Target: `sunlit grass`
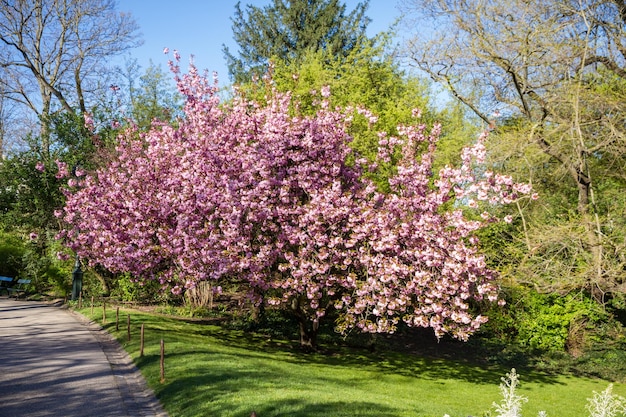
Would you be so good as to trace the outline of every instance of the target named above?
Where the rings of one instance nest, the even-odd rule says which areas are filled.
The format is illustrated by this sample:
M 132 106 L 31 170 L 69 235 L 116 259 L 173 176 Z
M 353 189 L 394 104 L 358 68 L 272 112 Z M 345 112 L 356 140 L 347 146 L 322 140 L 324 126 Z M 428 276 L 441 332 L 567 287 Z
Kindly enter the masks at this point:
M 440 417 L 447 413 L 452 417 L 483 416 L 499 398 L 499 381 L 510 369 L 388 352 L 370 352 L 344 349 L 324 354 L 301 353 L 288 342 L 226 329 L 213 325 L 196 323 L 130 310 L 121 310 L 119 331 L 115 330 L 115 315 L 103 326 L 118 338 L 142 372 L 171 417 L 204 416 L 249 416 L 254 409 L 260 417 L 280 416 L 299 417 L 360 416 L 375 417 Z M 546 410 L 549 417 L 582 417 L 587 415 L 585 405 L 592 392 L 604 390 L 609 384 L 605 381 L 520 371 L 521 386 L 518 394 L 530 398 L 524 409 L 524 415 L 536 417 L 538 410 Z M 160 339 L 165 341 L 165 383 L 160 383 Z M 139 333 L 142 322 L 145 327 L 145 348 L 143 357 L 139 357 L 140 341 Z M 126 317 L 131 314 L 131 341 L 127 342 Z M 626 395 L 626 385 L 614 384 L 615 394 Z M 92 319 L 101 323 L 102 311 L 96 307 Z M 82 309 L 82 313 L 89 316 L 89 309 Z

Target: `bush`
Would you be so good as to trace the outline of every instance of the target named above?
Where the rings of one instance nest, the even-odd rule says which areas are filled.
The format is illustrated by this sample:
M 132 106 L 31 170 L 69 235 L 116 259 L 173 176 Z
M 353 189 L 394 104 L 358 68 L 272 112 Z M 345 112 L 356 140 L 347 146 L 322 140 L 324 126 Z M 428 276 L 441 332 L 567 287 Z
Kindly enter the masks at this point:
M 574 356 L 581 356 L 598 337 L 597 332 L 611 320 L 610 315 L 598 304 L 590 298 L 581 294 L 571 294 L 563 296 L 558 294 L 543 294 L 522 286 L 511 286 L 503 289 L 507 303 L 504 307 L 493 307 L 484 313 L 489 317 L 489 321 L 481 330 L 481 336 L 497 344 L 514 344 L 530 352 L 543 353 L 567 352 Z
M 30 278 L 37 292 L 42 293 L 52 293 L 53 296 L 64 297 L 71 293 L 73 264 L 73 254 L 58 241 L 54 237 L 54 232 L 50 231 L 47 233 L 41 233 L 29 239 L 29 242 L 25 243 L 25 250 L 22 258 L 23 262 L 22 269 L 20 272 L 20 277 Z
M 143 281 L 135 279 L 129 273 L 125 273 L 119 275 L 112 280 L 111 285 L 111 296 L 125 302 L 150 303 L 163 301 L 172 295 L 167 292 L 163 292 L 160 287 L 158 281 Z
M 24 268 L 23 258 L 25 253 L 24 243 L 21 239 L 14 235 L 6 232 L 0 232 L 0 275 L 4 276 L 15 277 L 20 275 Z

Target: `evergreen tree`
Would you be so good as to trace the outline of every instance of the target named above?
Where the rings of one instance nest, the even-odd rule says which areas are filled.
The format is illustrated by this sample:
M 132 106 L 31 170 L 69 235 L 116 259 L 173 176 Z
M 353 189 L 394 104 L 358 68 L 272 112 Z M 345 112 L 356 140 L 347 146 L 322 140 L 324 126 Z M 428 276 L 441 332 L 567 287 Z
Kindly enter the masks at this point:
M 223 48 L 228 65 L 231 79 L 238 83 L 264 73 L 271 57 L 289 62 L 300 59 L 306 51 L 315 51 L 324 50 L 335 56 L 345 56 L 360 45 L 360 41 L 365 37 L 366 28 L 370 21 L 365 15 L 369 1 L 359 3 L 353 11 L 346 13 L 346 6 L 337 0 L 274 0 L 272 5 L 261 8 L 249 5 L 242 11 L 241 4 L 237 3 L 232 27 L 235 40 L 240 48 L 238 57 L 232 54 L 227 47 Z

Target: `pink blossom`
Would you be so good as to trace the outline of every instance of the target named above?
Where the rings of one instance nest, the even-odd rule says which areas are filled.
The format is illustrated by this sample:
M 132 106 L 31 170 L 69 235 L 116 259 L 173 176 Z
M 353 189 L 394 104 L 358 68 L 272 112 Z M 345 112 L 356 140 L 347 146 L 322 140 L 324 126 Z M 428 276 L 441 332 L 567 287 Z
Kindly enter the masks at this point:
M 43 162 L 39 161 L 38 161 L 35 166 L 35 169 L 41 172 L 44 172 L 45 170 L 45 166 Z
M 67 254 L 63 252 L 57 252 L 56 255 L 57 259 L 64 261 L 66 261 L 70 259 L 70 256 Z
M 67 178 L 69 175 L 68 167 L 67 163 L 57 160 L 55 160 L 56 165 L 57 165 L 58 171 L 55 175 L 56 179 Z
M 84 116 L 84 124 L 87 129 L 92 132 L 93 132 L 94 128 L 94 123 L 93 116 L 90 114 L 92 113 L 85 113 Z

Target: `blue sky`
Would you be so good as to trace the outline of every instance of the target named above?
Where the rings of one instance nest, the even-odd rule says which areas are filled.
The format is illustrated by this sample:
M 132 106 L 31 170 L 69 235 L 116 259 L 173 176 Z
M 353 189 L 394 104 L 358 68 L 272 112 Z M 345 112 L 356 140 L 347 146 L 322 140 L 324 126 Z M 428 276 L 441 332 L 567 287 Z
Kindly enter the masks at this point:
M 237 46 L 232 39 L 231 18 L 234 14 L 236 0 L 149 0 L 118 0 L 118 11 L 131 13 L 139 25 L 144 44 L 130 52 L 131 58 L 136 58 L 144 70 L 149 65 L 150 61 L 165 68 L 168 58 L 162 52 L 164 47 L 178 50 L 181 55 L 182 69 L 186 68 L 189 57 L 193 53 L 196 66 L 201 70 L 217 71 L 221 84 L 228 84 L 228 74 L 222 50 L 223 43 L 233 52 L 237 52 Z M 399 15 L 395 0 L 371 0 L 366 14 L 372 19 L 367 31 L 370 36 L 387 29 Z M 242 7 L 247 4 L 259 7 L 271 4 L 272 0 L 241 0 Z M 343 0 L 349 12 L 360 2 L 357 0 Z

